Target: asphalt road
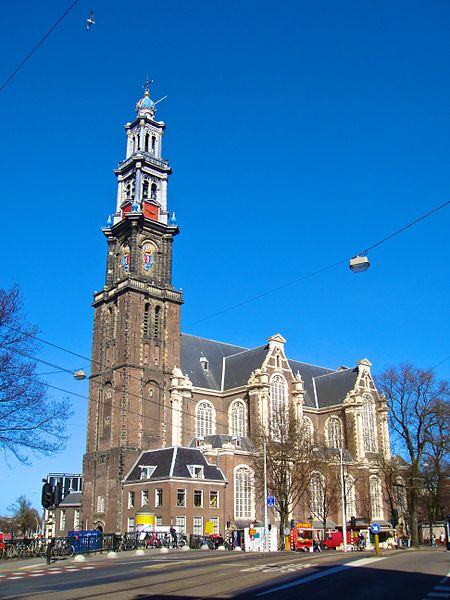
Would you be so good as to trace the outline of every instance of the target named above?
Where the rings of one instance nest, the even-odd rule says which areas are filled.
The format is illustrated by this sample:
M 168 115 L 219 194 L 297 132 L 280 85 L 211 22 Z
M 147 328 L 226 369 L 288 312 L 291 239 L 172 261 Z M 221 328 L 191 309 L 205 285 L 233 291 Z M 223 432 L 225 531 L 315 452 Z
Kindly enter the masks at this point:
M 36 600 L 77 600 L 107 598 L 112 600 L 179 599 L 207 598 L 276 599 L 312 598 L 316 600 L 336 598 L 348 598 L 352 600 L 432 600 L 436 598 L 450 598 L 450 554 L 440 549 L 389 551 L 378 558 L 371 553 L 350 553 L 346 555 L 332 551 L 320 554 L 271 553 L 266 554 L 208 551 L 175 551 L 165 555 L 151 550 L 145 556 L 139 557 L 126 553 L 120 553 L 116 559 L 108 560 L 104 557 L 92 558 L 81 564 L 71 560 L 48 566 L 40 564 L 3 566 L 0 575 L 0 597 L 5 600 L 31 599 Z

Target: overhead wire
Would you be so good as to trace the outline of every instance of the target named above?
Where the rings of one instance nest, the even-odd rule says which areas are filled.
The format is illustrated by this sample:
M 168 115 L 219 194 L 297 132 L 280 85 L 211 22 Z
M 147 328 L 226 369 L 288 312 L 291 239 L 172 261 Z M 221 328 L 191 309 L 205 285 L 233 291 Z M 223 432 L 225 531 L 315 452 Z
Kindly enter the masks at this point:
M 347 262 L 350 259 L 344 259 L 327 266 L 304 275 L 301 277 L 271 289 L 263 293 L 221 310 L 193 323 L 196 324 L 210 318 L 217 316 L 263 297 L 297 283 L 307 278 L 312 277 Z M 34 335 L 4 323 L 2 326 L 34 339 L 37 341 L 65 352 L 89 362 L 93 365 L 96 364 L 102 368 L 105 366 L 100 362 Z M 447 201 L 391 234 L 380 240 L 359 254 L 363 254 L 387 241 L 448 205 L 450 201 Z M 50 362 L 31 356 L 12 348 L 8 348 L 30 359 L 53 368 L 56 368 L 63 372 L 73 373 L 73 370 L 65 368 Z M 147 401 L 155 404 L 159 406 L 159 402 L 133 393 L 116 387 L 108 383 L 108 387 L 121 394 L 125 393 L 129 396 L 138 398 L 142 402 Z M 141 417 L 151 419 L 160 422 L 160 420 L 143 414 L 127 411 L 131 414 L 135 414 Z M 195 419 L 196 415 L 187 411 L 180 409 L 175 409 L 188 416 Z M 142 383 L 142 379 L 134 376 L 128 373 L 127 377 Z M 216 413 L 221 413 L 228 416 L 228 412 L 215 407 Z M 56 389 L 62 390 L 43 381 L 43 384 Z M 130 367 L 123 366 L 116 370 L 129 369 Z M 226 424 L 221 424 L 216 421 L 216 424 L 226 428 Z M 88 397 L 73 393 L 74 394 L 88 400 Z M 92 399 L 93 402 L 99 403 L 99 400 Z M 100 383 L 99 386 L 103 388 L 105 384 Z M 194 433 L 191 429 L 188 433 Z M 72 393 L 66 390 L 65 393 Z
M 0 94 L 6 86 L 26 63 L 36 51 L 43 43 L 54 30 L 62 21 L 68 14 L 78 2 L 80 0 L 74 0 L 74 1 L 59 18 L 32 49 L 17 67 L 0 87 Z

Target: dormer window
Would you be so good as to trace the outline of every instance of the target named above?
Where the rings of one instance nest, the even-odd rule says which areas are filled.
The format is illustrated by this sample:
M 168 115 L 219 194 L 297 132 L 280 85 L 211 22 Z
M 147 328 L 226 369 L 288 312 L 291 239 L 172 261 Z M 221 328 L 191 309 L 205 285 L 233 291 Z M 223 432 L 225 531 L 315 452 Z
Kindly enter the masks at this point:
M 156 466 L 154 466 L 140 465 L 139 467 L 141 470 L 140 478 L 141 480 L 150 479 L 152 475 L 156 469 Z
M 204 467 L 199 465 L 189 465 L 188 468 L 192 477 L 193 478 L 200 479 L 204 479 Z
M 209 362 L 206 357 L 202 356 L 200 359 L 200 363 L 204 371 L 209 371 Z

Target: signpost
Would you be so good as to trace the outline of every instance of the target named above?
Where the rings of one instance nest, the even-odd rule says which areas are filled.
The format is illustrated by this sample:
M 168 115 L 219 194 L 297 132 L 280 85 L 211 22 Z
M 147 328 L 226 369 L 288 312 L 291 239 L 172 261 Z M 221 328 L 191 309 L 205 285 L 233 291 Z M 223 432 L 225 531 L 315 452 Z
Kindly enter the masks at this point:
M 373 535 L 374 535 L 375 547 L 375 551 L 377 556 L 381 555 L 380 554 L 379 541 L 379 535 L 381 528 L 379 524 L 374 522 L 371 526 L 370 529 Z
M 275 497 L 273 496 L 267 496 L 267 506 L 270 507 L 274 507 L 275 505 Z

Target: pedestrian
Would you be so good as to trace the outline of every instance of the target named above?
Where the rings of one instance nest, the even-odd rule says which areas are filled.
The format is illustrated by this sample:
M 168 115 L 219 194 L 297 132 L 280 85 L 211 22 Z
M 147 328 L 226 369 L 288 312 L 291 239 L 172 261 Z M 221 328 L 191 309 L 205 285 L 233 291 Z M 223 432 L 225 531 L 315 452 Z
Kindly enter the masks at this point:
M 177 537 L 176 530 L 172 525 L 169 530 L 172 537 L 172 544 L 175 549 L 177 545 Z
M 441 532 L 440 537 L 440 543 L 443 544 L 445 543 L 445 536 L 444 532 Z
M 437 545 L 436 541 L 436 537 L 434 533 L 431 538 L 431 543 L 432 547 L 436 547 Z

